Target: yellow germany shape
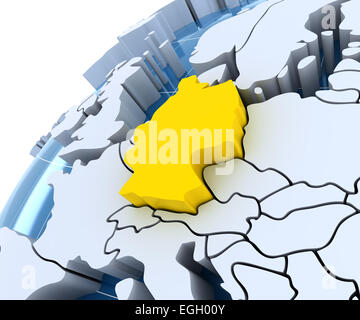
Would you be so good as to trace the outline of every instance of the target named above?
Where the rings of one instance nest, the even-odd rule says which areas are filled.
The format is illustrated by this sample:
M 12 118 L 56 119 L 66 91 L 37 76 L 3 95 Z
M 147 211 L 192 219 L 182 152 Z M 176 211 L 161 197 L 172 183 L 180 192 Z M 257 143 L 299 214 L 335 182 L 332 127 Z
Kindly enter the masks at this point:
M 236 88 L 232 81 L 211 87 L 207 84 L 199 82 L 196 76 L 181 80 L 177 94 L 170 98 L 154 115 L 152 120 L 138 127 L 134 132 L 135 146 L 126 153 L 125 161 L 135 172 L 119 193 L 137 207 L 149 206 L 155 209 L 196 214 L 199 206 L 213 199 L 212 195 L 203 181 L 202 172 L 209 165 L 243 157 L 242 141 L 247 120 L 247 113 Z

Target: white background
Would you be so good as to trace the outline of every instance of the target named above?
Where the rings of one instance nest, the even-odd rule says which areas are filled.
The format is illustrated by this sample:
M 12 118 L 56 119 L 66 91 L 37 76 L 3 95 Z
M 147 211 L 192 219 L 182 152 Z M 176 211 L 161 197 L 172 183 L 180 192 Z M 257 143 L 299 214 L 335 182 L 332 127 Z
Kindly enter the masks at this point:
M 117 36 L 127 28 L 150 15 L 171 1 L 165 0 L 0 0 L 0 103 L 1 107 L 0 126 L 1 147 L 0 178 L 0 213 L 12 192 L 33 159 L 28 153 L 42 135 L 46 135 L 61 114 L 79 103 L 94 91 L 82 75 L 88 68 L 116 43 Z

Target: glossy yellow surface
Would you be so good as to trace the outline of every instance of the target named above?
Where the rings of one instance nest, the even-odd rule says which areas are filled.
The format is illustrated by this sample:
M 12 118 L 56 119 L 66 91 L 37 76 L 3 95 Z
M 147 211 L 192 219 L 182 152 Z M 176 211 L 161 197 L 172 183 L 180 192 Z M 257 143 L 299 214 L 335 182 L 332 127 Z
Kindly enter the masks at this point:
M 137 207 L 148 205 L 155 209 L 196 214 L 199 206 L 213 199 L 202 178 L 203 169 L 209 165 L 233 159 L 243 157 L 242 141 L 244 134 L 243 129 L 247 123 L 247 116 L 246 111 L 236 88 L 232 81 L 211 87 L 207 84 L 199 83 L 198 78 L 194 76 L 182 80 L 177 94 L 170 98 L 154 115 L 151 121 L 140 126 L 135 131 L 135 146 L 126 153 L 125 161 L 135 172 L 119 193 Z

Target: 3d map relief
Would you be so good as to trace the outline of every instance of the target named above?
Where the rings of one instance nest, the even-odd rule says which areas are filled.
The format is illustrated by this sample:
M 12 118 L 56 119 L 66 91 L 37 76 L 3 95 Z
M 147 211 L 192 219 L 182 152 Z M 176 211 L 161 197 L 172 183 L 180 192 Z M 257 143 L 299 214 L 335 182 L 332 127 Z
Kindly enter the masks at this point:
M 360 131 L 358 127 L 360 116 L 360 0 L 320 0 L 305 1 L 295 0 L 173 0 L 166 6 L 119 35 L 115 47 L 104 48 L 104 55 L 84 72 L 84 76 L 94 88 L 78 107 L 64 106 L 64 114 L 54 115 L 55 124 L 49 123 L 49 133 L 39 132 L 40 140 L 28 148 L 35 158 L 0 215 L 0 299 L 138 300 L 360 300 L 360 252 L 358 248 L 360 221 Z

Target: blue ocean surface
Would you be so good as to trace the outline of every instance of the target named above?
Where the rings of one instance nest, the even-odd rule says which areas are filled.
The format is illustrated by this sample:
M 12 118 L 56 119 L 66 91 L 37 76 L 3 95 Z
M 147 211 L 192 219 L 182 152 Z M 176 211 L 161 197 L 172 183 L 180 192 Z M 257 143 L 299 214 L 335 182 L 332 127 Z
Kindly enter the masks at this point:
M 53 198 L 53 188 L 48 185 L 48 180 L 51 174 L 56 171 L 62 171 L 70 173 L 71 167 L 56 155 L 61 151 L 62 147 L 56 140 L 50 139 L 43 148 L 22 178 L 6 205 L 0 216 L 0 226 L 9 228 L 21 234 L 28 236 L 33 239 L 38 239 L 44 230 L 47 222 L 50 217 L 54 205 Z

